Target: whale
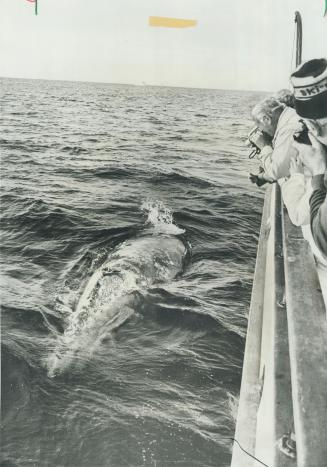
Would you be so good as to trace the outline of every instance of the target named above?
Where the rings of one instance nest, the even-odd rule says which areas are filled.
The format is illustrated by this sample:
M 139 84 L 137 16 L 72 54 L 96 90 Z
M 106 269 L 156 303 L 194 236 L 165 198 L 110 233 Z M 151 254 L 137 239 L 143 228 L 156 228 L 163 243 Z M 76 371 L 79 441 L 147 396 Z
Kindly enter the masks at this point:
M 68 316 L 66 325 L 62 334 L 58 335 L 55 347 L 47 359 L 47 370 L 50 377 L 56 376 L 64 372 L 75 364 L 80 364 L 86 353 L 91 354 L 103 339 L 126 322 L 136 311 L 142 297 L 150 288 L 171 281 L 182 272 L 188 252 L 187 244 L 179 237 L 174 235 L 158 234 L 160 235 L 143 236 L 125 241 L 110 253 L 101 266 L 96 269 L 90 276 L 82 292 L 75 308 Z

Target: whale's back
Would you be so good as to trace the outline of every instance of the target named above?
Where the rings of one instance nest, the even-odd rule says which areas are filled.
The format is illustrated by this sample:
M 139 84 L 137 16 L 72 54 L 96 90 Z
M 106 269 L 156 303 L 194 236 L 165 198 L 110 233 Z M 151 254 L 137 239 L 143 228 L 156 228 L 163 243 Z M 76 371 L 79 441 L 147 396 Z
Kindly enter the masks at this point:
M 156 235 L 154 236 L 145 236 L 125 241 L 109 255 L 106 261 L 93 273 L 88 281 L 75 309 L 69 316 L 68 323 L 63 335 L 59 339 L 54 353 L 49 360 L 48 369 L 52 376 L 69 366 L 77 354 L 83 352 L 87 347 L 86 343 L 92 340 L 92 348 L 103 332 L 111 332 L 123 324 L 133 313 L 139 304 L 140 296 L 154 285 L 171 281 L 182 271 L 184 261 L 187 250 L 183 242 L 177 237 L 170 235 Z

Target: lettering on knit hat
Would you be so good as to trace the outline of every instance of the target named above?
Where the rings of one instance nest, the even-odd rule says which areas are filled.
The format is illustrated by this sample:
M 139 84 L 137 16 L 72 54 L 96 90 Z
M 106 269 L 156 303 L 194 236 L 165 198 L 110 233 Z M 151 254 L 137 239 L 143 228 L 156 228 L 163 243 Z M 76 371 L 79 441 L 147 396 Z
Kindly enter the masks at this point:
M 312 86 L 295 87 L 294 90 L 294 94 L 297 99 L 305 98 L 317 95 L 327 91 L 327 78 L 321 82 Z

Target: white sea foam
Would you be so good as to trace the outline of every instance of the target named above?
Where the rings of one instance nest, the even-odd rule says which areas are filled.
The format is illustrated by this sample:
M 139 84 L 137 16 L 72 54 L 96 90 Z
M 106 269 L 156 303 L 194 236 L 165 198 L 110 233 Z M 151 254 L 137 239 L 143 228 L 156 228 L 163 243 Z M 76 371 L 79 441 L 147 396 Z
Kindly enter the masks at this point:
M 185 231 L 174 224 L 173 219 L 173 215 L 169 208 L 166 207 L 162 202 L 157 200 L 153 201 L 148 200 L 143 203 L 141 207 L 142 211 L 148 215 L 147 223 L 152 226 L 153 230 L 153 234 L 164 233 L 164 234 L 175 235 L 183 234 Z
M 228 393 L 227 406 L 228 411 L 231 417 L 234 421 L 236 423 L 238 409 L 239 401 L 239 397 L 231 393 Z

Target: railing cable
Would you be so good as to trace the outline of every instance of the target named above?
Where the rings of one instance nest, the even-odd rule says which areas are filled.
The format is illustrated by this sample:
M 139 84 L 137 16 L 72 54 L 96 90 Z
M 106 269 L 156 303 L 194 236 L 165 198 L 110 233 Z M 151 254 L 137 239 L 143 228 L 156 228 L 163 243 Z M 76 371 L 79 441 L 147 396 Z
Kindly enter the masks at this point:
M 249 456 L 258 462 L 262 465 L 266 467 L 270 467 L 268 465 L 254 456 L 244 449 L 238 441 L 234 438 L 227 438 L 237 443 L 241 450 Z

